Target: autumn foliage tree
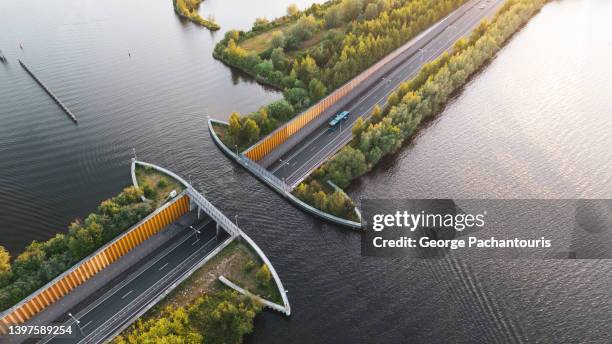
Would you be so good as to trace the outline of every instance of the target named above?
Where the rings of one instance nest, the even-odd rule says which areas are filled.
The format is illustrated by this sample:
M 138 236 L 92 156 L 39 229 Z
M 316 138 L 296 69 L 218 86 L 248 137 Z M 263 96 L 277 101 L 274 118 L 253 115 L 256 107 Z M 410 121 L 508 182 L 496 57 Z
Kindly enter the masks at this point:
M 457 42 L 450 53 L 443 54 L 435 60 L 425 65 L 414 78 L 400 85 L 389 97 L 385 108 L 375 107 L 367 121 L 357 120 L 353 128 L 354 137 L 350 145 L 344 147 L 331 159 L 313 173 L 310 180 L 297 188 L 294 194 L 320 209 L 327 209 L 329 197 L 320 186 L 329 180 L 342 187 L 348 186 L 350 182 L 375 166 L 383 157 L 396 151 L 404 142 L 412 136 L 423 121 L 441 112 L 453 93 L 461 88 L 472 74 L 478 71 L 500 48 L 508 38 L 544 4 L 546 0 L 509 0 L 496 15 L 492 21 L 480 24 L 467 39 L 462 39 Z

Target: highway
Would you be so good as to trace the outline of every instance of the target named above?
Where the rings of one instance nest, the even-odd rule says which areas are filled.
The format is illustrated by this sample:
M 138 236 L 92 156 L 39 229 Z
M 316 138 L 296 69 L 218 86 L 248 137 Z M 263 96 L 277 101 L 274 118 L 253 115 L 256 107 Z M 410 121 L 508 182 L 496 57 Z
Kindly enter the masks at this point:
M 221 230 L 219 238 L 216 234 L 216 223 L 207 218 L 192 225 L 201 232 L 199 234 L 189 227 L 184 229 L 184 234 L 177 236 L 175 243 L 161 252 L 135 272 L 127 277 L 120 283 L 84 308 L 73 312 L 73 317 L 66 315 L 64 319 L 57 319 L 67 324 L 72 324 L 73 334 L 71 338 L 54 337 L 50 336 L 42 339 L 39 343 L 100 343 L 108 339 L 143 310 L 182 276 L 204 258 L 229 236 Z
M 367 118 L 376 104 L 384 106 L 389 95 L 395 89 L 403 82 L 413 77 L 425 63 L 433 60 L 452 47 L 455 42 L 462 37 L 466 36 L 486 17 L 492 16 L 505 0 L 478 0 L 469 2 L 463 5 L 470 8 L 455 21 L 445 22 L 446 28 L 442 31 L 437 30 L 424 34 L 413 43 L 416 47 L 410 55 L 398 57 L 406 59 L 399 66 L 381 77 L 377 75 L 380 80 L 377 84 L 364 92 L 354 94 L 350 93 L 344 97 L 352 97 L 348 104 L 343 110 L 348 110 L 351 114 L 348 120 L 342 123 L 339 128 L 334 131 L 329 130 L 326 122 L 283 155 L 268 167 L 271 172 L 284 181 L 292 188 L 296 186 L 315 169 L 327 160 L 352 139 L 352 126 L 358 117 Z M 335 114 L 325 114 L 321 115 L 331 117 Z M 440 21 L 437 25 L 443 25 Z

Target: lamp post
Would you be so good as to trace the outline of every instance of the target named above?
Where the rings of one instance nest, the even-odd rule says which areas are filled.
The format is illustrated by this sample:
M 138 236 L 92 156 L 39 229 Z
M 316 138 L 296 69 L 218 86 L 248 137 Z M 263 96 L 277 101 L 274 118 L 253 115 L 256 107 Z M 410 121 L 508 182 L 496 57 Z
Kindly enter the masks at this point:
M 281 168 L 284 170 L 285 165 L 289 165 L 291 164 L 287 161 L 285 161 L 281 159 L 279 159 L 279 160 L 281 164 Z
M 77 319 L 77 318 L 72 315 L 72 313 L 68 313 L 69 317 L 73 319 L 74 320 L 76 324 L 78 329 L 82 332 L 83 332 L 81 327 L 80 326 L 80 320 Z
M 191 224 L 189 227 L 189 228 L 193 230 L 195 234 L 196 238 L 196 242 L 199 241 L 199 237 L 200 231 L 192 226 Z

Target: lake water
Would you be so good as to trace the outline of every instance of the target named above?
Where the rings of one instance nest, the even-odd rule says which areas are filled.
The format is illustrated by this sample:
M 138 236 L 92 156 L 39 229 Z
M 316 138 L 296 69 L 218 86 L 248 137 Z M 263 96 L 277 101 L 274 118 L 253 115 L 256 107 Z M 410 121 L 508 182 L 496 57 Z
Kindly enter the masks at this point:
M 130 183 L 129 162 L 134 147 L 140 159 L 162 165 L 191 178 L 201 191 L 231 218 L 238 213 L 240 226 L 266 251 L 288 290 L 293 314 L 289 319 L 267 311 L 257 318 L 255 332 L 246 339 L 250 343 L 302 343 L 527 342 L 607 342 L 610 331 L 612 264 L 607 260 L 553 261 L 465 261 L 450 257 L 443 260 L 378 259 L 360 257 L 360 234 L 325 224 L 301 212 L 223 156 L 207 134 L 206 115 L 225 120 L 231 111 L 249 112 L 281 96 L 277 91 L 263 88 L 211 58 L 212 48 L 227 28 L 248 28 L 257 16 L 280 16 L 291 1 L 205 1 L 200 12 L 213 13 L 223 29 L 215 34 L 175 17 L 170 1 L 56 1 L 4 2 L 0 4 L 0 46 L 10 62 L 0 67 L 0 243 L 16 253 L 32 240 L 43 240 L 64 229 L 73 218 L 88 214 L 100 201 L 111 196 Z M 348 190 L 355 197 L 398 197 L 515 198 L 612 197 L 612 81 L 612 2 L 567 0 L 548 4 L 449 105 L 445 112 L 420 132 L 415 141 Z M 80 120 L 76 127 L 22 69 L 15 59 L 22 58 L 57 94 Z M 310 1 L 298 1 L 301 8 Z

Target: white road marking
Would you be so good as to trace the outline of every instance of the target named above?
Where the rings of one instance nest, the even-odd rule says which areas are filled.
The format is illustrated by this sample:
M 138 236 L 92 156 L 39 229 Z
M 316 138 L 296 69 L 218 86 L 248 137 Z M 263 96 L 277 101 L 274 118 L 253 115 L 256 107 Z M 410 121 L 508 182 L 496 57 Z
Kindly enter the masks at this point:
M 483 19 L 478 16 L 475 20 L 471 20 L 464 31 L 458 33 L 451 34 L 451 39 L 446 39 L 441 46 L 441 48 L 435 49 L 434 54 L 427 54 L 426 62 L 453 46 L 446 47 L 448 44 L 469 33 L 474 25 Z M 316 156 L 309 158 L 305 163 L 298 167 L 295 171 L 285 178 L 289 182 L 296 174 L 305 168 L 311 171 L 319 165 L 327 160 L 327 158 L 335 153 L 337 149 L 345 144 L 344 140 L 340 140 L 340 143 L 334 146 L 331 151 L 325 158 L 320 160 L 311 167 L 308 166 L 310 163 Z M 320 149 L 320 151 L 326 150 L 329 146 L 340 138 L 346 138 L 342 134 L 349 132 L 348 128 L 345 128 L 345 130 L 341 130 L 337 136 Z M 417 55 L 415 54 L 406 61 L 406 65 L 395 70 L 392 74 L 411 67 L 411 64 Z M 364 112 L 366 115 L 377 104 L 388 96 L 395 88 L 391 89 L 393 90 L 384 93 L 369 109 Z M 412 77 L 419 71 L 422 66 L 418 66 L 418 68 L 400 81 L 400 83 Z M 304 146 L 289 158 L 293 158 L 314 141 L 313 140 Z M 358 105 L 368 98 L 373 92 L 372 90 L 355 105 Z M 353 111 L 357 106 L 353 106 L 348 110 Z M 384 83 L 379 83 L 375 90 L 380 87 Z M 426 47 L 435 42 L 433 41 L 424 46 Z M 490 12 L 496 6 L 492 6 L 489 9 Z
M 194 256 L 202 251 L 208 244 L 214 240 L 216 239 L 214 237 L 211 239 L 205 244 L 200 248 L 194 252 L 185 259 L 182 261 L 190 261 Z M 118 312 L 115 314 L 120 314 L 124 312 L 124 310 L 138 300 L 134 299 L 126 305 Z M 88 338 L 89 338 L 96 333 L 94 331 L 79 341 L 78 343 L 83 343 L 89 341 Z M 112 317 L 107 320 L 100 326 L 99 325 L 98 329 L 103 328 L 105 328 L 107 323 L 113 319 Z M 141 296 L 145 294 L 149 291 L 150 288 L 141 295 Z M 162 279 L 166 278 L 168 275 L 167 273 Z M 51 340 L 54 336 L 55 338 L 55 335 L 51 337 Z
M 92 321 L 90 321 L 85 324 L 86 325 L 81 326 L 81 329 L 83 329 L 88 326 L 88 325 L 92 323 Z
M 130 290 L 130 291 L 126 293 L 126 294 L 121 297 L 121 299 L 124 299 L 134 291 L 132 290 Z
M 158 271 L 160 271 L 166 267 L 169 263 L 166 262 L 165 264 L 158 269 Z

